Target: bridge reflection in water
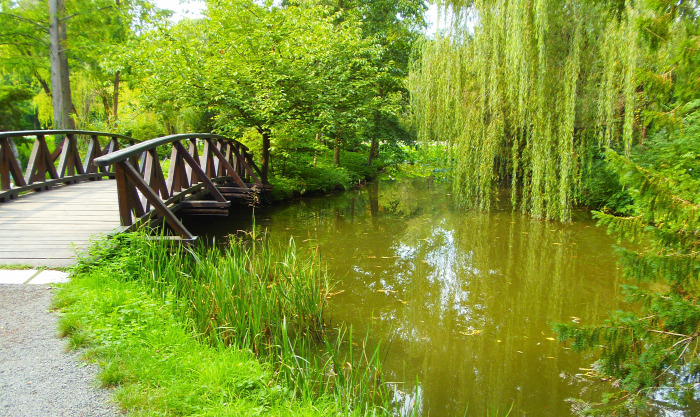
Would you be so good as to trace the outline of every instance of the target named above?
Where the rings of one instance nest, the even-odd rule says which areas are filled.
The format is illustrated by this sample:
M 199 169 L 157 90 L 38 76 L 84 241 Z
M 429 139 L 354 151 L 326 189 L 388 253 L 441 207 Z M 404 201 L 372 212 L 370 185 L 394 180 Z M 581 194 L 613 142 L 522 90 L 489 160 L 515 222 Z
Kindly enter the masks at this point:
M 91 239 L 132 229 L 146 223 L 165 223 L 173 233 L 172 239 L 190 241 L 196 239 L 182 224 L 176 214 L 207 216 L 227 216 L 232 200 L 252 204 L 271 187 L 262 175 L 247 147 L 235 140 L 219 135 L 200 133 L 167 136 L 146 141 L 139 141 L 125 136 L 102 132 L 64 130 L 60 131 L 25 131 L 0 133 L 0 264 L 25 264 L 35 266 L 67 266 L 74 262 L 77 250 L 84 250 Z M 31 153 L 25 162 L 18 150 L 31 147 Z

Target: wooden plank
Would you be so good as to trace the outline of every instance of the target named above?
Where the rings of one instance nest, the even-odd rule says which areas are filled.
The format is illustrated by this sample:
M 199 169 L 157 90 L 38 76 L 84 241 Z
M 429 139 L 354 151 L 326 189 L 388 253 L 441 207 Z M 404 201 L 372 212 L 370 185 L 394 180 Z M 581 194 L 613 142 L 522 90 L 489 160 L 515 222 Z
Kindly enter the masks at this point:
M 9 256 L 16 257 L 18 253 L 22 254 L 28 252 L 44 252 L 47 254 L 57 253 L 63 251 L 68 251 L 74 248 L 85 248 L 89 246 L 89 243 L 76 244 L 68 243 L 64 243 L 60 245 L 50 246 L 39 246 L 21 245 L 17 245 L 13 247 L 2 250 L 2 256 L 11 257 Z
M 60 221 L 53 221 L 49 218 L 45 217 L 34 217 L 29 219 L 14 218 L 9 221 L 0 221 L 0 225 L 3 227 L 9 227 L 16 226 L 17 229 L 27 229 L 27 226 L 23 226 L 21 225 L 40 224 L 45 224 L 50 227 L 52 225 L 75 224 L 75 220 L 72 224 L 68 219 Z M 108 225 L 115 227 L 119 225 L 119 215 L 116 213 L 109 217 L 99 218 L 101 217 L 96 217 L 88 218 L 81 222 L 83 224 L 88 224 L 93 226 Z
M 4 213 L 0 213 L 0 223 L 11 223 L 18 220 L 37 220 L 56 221 L 60 223 L 62 220 L 71 221 L 71 217 L 73 218 L 72 222 L 75 223 L 77 217 L 89 221 L 97 221 L 101 220 L 108 221 L 118 221 L 119 217 L 119 212 L 114 210 L 101 212 L 87 212 L 76 210 L 67 210 L 62 214 L 70 212 L 71 216 L 63 219 L 52 216 L 45 211 L 26 211 L 27 215 L 23 215 L 22 212 Z M 44 210 L 48 208 L 40 208 Z
M 222 209 L 230 207 L 230 202 L 206 201 L 208 200 L 202 201 L 197 201 L 187 200 L 189 201 L 184 201 L 180 203 L 180 204 L 183 209 L 192 208 L 217 208 Z
M 62 240 L 58 236 L 55 239 L 36 241 L 36 239 L 19 238 L 7 239 L 4 238 L 0 239 L 0 243 L 6 244 L 4 243 L 10 244 L 13 246 L 22 247 L 31 245 L 34 247 L 68 247 L 72 244 L 83 245 L 90 243 L 92 241 L 86 238 L 77 240 L 67 237 Z M 3 248 L 2 251 L 12 248 Z
M 77 257 L 75 251 L 64 250 L 66 251 L 56 252 L 48 256 L 45 252 L 39 251 L 28 251 L 23 254 L 13 253 L 8 253 L 5 255 L 0 255 L 0 259 L 62 259 L 69 259 Z
M 224 216 L 228 216 L 230 210 L 226 209 L 203 209 L 199 208 L 191 209 L 183 209 L 179 212 L 184 215 L 205 215 Z

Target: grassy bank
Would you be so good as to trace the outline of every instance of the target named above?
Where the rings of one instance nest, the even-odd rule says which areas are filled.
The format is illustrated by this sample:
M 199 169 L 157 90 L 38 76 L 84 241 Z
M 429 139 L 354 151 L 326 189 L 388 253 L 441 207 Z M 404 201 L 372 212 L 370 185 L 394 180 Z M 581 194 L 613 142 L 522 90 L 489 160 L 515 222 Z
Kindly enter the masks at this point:
M 99 261 L 93 264 L 83 263 L 76 267 L 72 282 L 61 288 L 54 303 L 61 311 L 60 332 L 69 338 L 71 346 L 86 348 L 86 355 L 101 365 L 100 379 L 105 386 L 116 387 L 115 395 L 123 407 L 137 415 L 195 415 L 199 416 L 252 415 L 392 415 L 391 388 L 382 382 L 378 348 L 369 349 L 361 340 L 353 340 L 352 330 L 329 329 L 322 316 L 331 287 L 316 256 L 299 257 L 292 241 L 289 247 L 278 247 L 254 236 L 245 242 L 238 242 L 222 249 L 184 248 L 151 241 L 137 235 L 120 237 L 118 244 L 98 250 Z

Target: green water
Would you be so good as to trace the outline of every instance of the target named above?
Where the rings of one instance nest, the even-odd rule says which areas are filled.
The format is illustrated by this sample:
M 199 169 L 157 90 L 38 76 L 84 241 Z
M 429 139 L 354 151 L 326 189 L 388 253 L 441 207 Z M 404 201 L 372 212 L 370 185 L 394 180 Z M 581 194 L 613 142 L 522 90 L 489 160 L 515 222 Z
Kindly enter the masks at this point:
M 420 408 L 422 416 L 447 416 L 466 415 L 485 416 L 494 409 L 512 408 L 511 416 L 572 416 L 570 397 L 597 399 L 603 386 L 577 377 L 594 359 L 575 353 L 555 341 L 550 322 L 599 323 L 609 310 L 620 308 L 620 276 L 612 246 L 614 242 L 582 212 L 571 225 L 540 221 L 505 210 L 487 214 L 454 209 L 446 187 L 423 180 L 399 183 L 385 182 L 330 196 L 323 196 L 256 210 L 256 223 L 266 229 L 273 238 L 288 239 L 292 235 L 300 248 L 317 248 L 333 276 L 339 280 L 330 303 L 328 320 L 353 324 L 356 333 L 369 332 L 371 341 L 381 340 L 388 349 L 384 363 L 387 380 L 397 382 L 397 397 Z M 219 236 L 251 228 L 251 211 L 243 210 L 209 224 L 189 219 L 187 225 L 201 236 Z

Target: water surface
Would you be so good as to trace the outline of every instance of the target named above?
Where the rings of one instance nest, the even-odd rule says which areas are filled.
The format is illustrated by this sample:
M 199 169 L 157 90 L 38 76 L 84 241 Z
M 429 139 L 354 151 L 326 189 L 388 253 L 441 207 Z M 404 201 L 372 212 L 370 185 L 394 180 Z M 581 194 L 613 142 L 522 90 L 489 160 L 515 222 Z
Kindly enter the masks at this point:
M 423 416 L 457 416 L 468 415 L 483 416 L 493 410 L 514 407 L 511 416 L 572 416 L 570 398 L 599 399 L 601 385 L 577 377 L 594 359 L 573 352 L 555 340 L 551 322 L 599 323 L 609 310 L 620 308 L 620 276 L 612 246 L 613 241 L 582 212 L 572 224 L 540 221 L 505 210 L 486 214 L 453 208 L 446 187 L 424 180 L 376 183 L 340 194 L 310 198 L 274 207 L 255 210 L 255 221 L 275 239 L 294 237 L 298 247 L 318 248 L 333 277 L 339 280 L 330 303 L 330 321 L 352 323 L 356 333 L 369 330 L 372 341 L 382 340 L 388 350 L 384 365 L 388 379 L 399 382 L 400 395 L 418 404 Z M 187 223 L 197 235 L 218 236 L 250 229 L 252 221 L 250 210 L 242 210 L 227 218 L 208 223 Z

